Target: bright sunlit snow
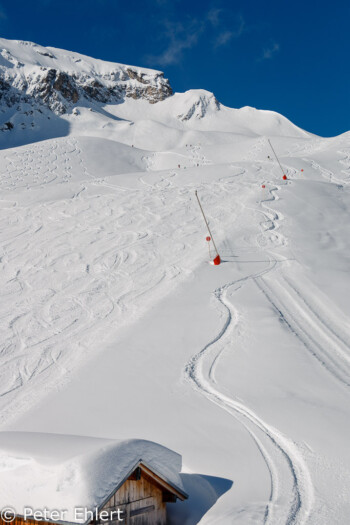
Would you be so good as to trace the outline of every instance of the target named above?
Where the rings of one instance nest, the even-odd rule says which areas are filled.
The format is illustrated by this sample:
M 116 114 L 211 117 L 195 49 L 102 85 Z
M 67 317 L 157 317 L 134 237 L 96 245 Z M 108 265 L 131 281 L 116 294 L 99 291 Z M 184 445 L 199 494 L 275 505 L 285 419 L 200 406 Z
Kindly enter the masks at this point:
M 98 102 L 79 104 L 59 117 L 43 106 L 42 113 L 22 117 L 5 112 L 3 118 L 11 118 L 15 128 L 0 132 L 1 295 L 0 412 L 1 429 L 86 435 L 114 439 L 146 438 L 183 455 L 182 479 L 190 500 L 169 507 L 174 523 L 184 525 L 244 524 L 346 525 L 350 515 L 350 321 L 350 238 L 348 229 L 350 208 L 350 133 L 326 140 L 301 130 L 279 114 L 252 108 L 232 109 L 221 106 L 210 92 L 194 90 L 151 104 L 148 100 L 128 98 L 116 104 Z M 45 55 L 47 49 L 12 42 L 7 55 L 3 51 L 0 64 L 11 76 L 13 68 L 49 67 L 54 60 L 63 71 L 77 69 L 78 75 L 109 75 L 111 70 L 124 67 L 49 48 L 55 59 Z M 223 263 L 219 266 L 208 265 L 207 231 L 195 197 L 197 189 Z M 286 181 L 269 145 L 268 138 L 279 157 Z M 160 73 L 144 69 L 148 79 Z M 7 466 L 0 458 L 0 471 Z M 211 260 L 216 255 L 211 244 Z

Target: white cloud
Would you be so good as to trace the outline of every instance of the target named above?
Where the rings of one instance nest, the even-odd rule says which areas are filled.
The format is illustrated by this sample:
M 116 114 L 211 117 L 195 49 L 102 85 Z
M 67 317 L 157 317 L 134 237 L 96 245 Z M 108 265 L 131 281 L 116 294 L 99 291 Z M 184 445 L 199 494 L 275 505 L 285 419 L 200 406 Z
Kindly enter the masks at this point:
M 232 28 L 227 28 L 225 10 L 216 8 L 212 8 L 200 19 L 194 19 L 188 18 L 180 22 L 174 22 L 168 19 L 162 22 L 163 30 L 160 37 L 167 42 L 163 51 L 157 55 L 149 55 L 145 58 L 149 63 L 164 66 L 175 64 L 180 62 L 185 51 L 195 47 L 203 36 L 210 28 L 216 32 L 216 36 L 212 40 L 215 49 L 226 44 L 234 38 L 239 38 L 246 29 L 245 21 L 242 15 L 236 15 L 232 20 L 232 15 L 230 16 Z M 156 0 L 160 2 L 166 0 Z
M 239 15 L 238 18 L 238 23 L 236 28 L 233 32 L 233 36 L 237 38 L 241 36 L 244 32 L 246 30 L 246 26 L 245 21 L 242 15 Z
M 215 42 L 215 46 L 218 47 L 222 46 L 228 43 L 233 37 L 234 36 L 232 31 L 224 31 L 219 34 Z
M 218 8 L 211 8 L 207 14 L 207 19 L 212 25 L 216 27 L 217 26 L 220 24 L 220 16 L 223 10 Z
M 234 29 L 230 30 L 225 30 L 220 33 L 217 37 L 215 43 L 215 47 L 219 47 L 225 45 L 229 42 L 234 38 L 239 38 L 244 32 L 246 28 L 246 26 L 245 21 L 242 15 L 237 16 L 237 25 Z
M 165 50 L 158 56 L 148 56 L 148 60 L 164 66 L 177 63 L 181 60 L 184 49 L 190 49 L 196 45 L 205 28 L 205 24 L 203 22 L 195 20 L 191 20 L 184 23 L 173 23 L 168 21 L 164 22 L 166 29 L 164 34 L 168 41 L 168 44 Z
M 1 4 L 0 5 L 0 20 L 7 20 L 7 15 L 5 9 L 3 8 Z
M 279 51 L 280 47 L 278 43 L 274 42 L 270 47 L 264 49 L 263 51 L 263 55 L 261 59 L 262 60 L 270 59 Z

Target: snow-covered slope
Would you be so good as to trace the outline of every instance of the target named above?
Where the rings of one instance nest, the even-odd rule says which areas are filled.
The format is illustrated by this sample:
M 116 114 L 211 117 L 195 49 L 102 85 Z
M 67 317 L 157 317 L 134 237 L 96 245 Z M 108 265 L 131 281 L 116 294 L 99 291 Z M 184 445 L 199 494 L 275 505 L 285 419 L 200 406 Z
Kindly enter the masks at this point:
M 106 62 L 63 50 L 43 47 L 33 43 L 0 39 L 0 92 L 1 110 L 0 134 L 2 147 L 11 147 L 49 138 L 68 135 L 72 131 L 83 135 L 92 133 L 105 138 L 112 138 L 131 145 L 133 141 L 139 148 L 159 149 L 158 138 L 159 134 L 167 135 L 172 148 L 179 144 L 179 134 L 192 130 L 231 132 L 251 136 L 263 134 L 307 137 L 306 133 L 279 114 L 247 107 L 238 110 L 224 107 L 218 102 L 213 94 L 203 90 L 194 90 L 173 95 L 169 83 L 159 71 Z M 147 126 L 149 141 L 140 140 Z M 96 113 L 92 116 L 88 113 L 92 110 Z M 160 123 L 166 127 L 161 130 Z
M 2 429 L 64 433 L 126 439 L 136 437 L 158 442 L 182 454 L 186 471 L 181 475 L 190 500 L 180 508 L 172 507 L 172 520 L 175 525 L 214 524 L 323 525 L 347 523 L 350 512 L 349 396 L 350 374 L 349 238 L 347 226 L 350 209 L 350 133 L 327 140 L 304 132 L 280 115 L 251 108 L 226 109 L 208 91 L 198 90 L 170 96 L 153 104 L 145 97 L 103 102 L 86 98 L 67 104 L 67 113 L 58 115 L 43 101 L 32 102 L 42 109 L 28 116 L 34 124 L 22 130 L 16 123 L 22 113 L 2 99 L 3 116 L 10 114 L 14 127 L 0 133 L 1 294 L 0 415 Z M 205 226 L 193 191 L 198 190 L 223 262 L 218 268 L 208 264 Z M 56 59 L 39 55 L 38 60 L 60 60 L 60 69 L 68 74 L 71 54 L 49 49 Z M 25 46 L 32 58 L 19 57 L 18 43 L 13 43 L 12 54 L 30 70 L 36 46 Z M 86 58 L 88 71 L 103 75 L 107 66 Z M 268 144 L 268 137 L 279 155 L 286 182 Z

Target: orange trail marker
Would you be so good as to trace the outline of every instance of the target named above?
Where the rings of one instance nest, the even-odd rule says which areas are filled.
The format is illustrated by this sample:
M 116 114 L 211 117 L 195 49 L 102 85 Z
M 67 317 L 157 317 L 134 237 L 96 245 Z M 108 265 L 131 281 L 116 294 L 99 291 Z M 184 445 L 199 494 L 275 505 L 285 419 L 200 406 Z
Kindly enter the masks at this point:
M 211 259 L 211 253 L 210 244 L 211 238 L 212 237 L 208 236 L 207 235 L 206 240 L 208 243 L 208 247 L 209 259 Z
M 214 260 L 213 262 L 215 265 L 219 265 L 221 261 L 216 245 L 209 227 L 209 225 L 205 215 L 201 204 L 198 195 L 197 191 L 196 189 L 195 193 L 198 203 L 199 206 L 209 233 L 209 237 L 210 237 L 216 252 L 217 256 Z

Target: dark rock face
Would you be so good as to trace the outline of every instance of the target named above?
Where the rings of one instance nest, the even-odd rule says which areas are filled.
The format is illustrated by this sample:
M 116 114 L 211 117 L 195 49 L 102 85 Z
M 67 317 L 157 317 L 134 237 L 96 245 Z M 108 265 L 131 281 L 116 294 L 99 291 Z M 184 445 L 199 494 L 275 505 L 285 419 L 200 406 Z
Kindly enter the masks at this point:
M 174 94 L 171 87 L 167 80 L 164 80 L 163 74 L 157 74 L 154 78 L 156 85 L 155 85 L 145 78 L 144 74 L 139 74 L 135 71 L 129 68 L 126 71 L 129 78 L 136 81 L 148 87 L 145 88 L 143 87 L 131 89 L 127 88 L 126 92 L 126 96 L 136 99 L 139 98 L 144 98 L 148 99 L 150 103 L 155 103 L 159 101 L 163 100 Z
M 67 100 L 75 103 L 79 100 L 79 96 L 78 91 L 69 76 L 66 73 L 58 72 L 57 71 L 55 80 L 53 84 L 53 90 L 57 91 Z
M 168 81 L 164 77 L 162 73 L 146 74 L 125 66 L 115 71 L 102 75 L 90 75 L 79 73 L 69 73 L 56 69 L 39 67 L 27 74 L 17 74 L 13 69 L 5 70 L 0 68 L 0 103 L 4 106 L 10 107 L 21 102 L 29 103 L 36 106 L 44 105 L 58 115 L 72 110 L 75 104 L 84 102 L 88 104 L 93 101 L 101 103 L 120 103 L 126 98 L 145 99 L 154 104 L 172 95 L 172 89 Z
M 204 96 L 203 95 L 199 96 L 197 100 L 192 103 L 188 109 L 186 113 L 177 116 L 180 120 L 185 121 L 189 120 L 193 117 L 200 119 L 204 117 L 209 107 L 217 111 L 221 110 L 220 109 L 220 104 L 216 98 L 213 94 L 211 94 Z
M 87 99 L 94 100 L 103 103 L 114 102 L 122 100 L 122 95 L 120 91 L 118 86 L 107 88 L 97 80 L 93 79 L 94 80 L 88 80 L 82 87 L 83 93 Z
M 10 90 L 11 86 L 8 82 L 4 81 L 0 76 L 0 99 Z
M 127 70 L 126 68 L 126 73 L 127 73 L 130 79 L 134 79 L 141 83 L 146 84 L 148 84 L 148 82 L 144 79 L 144 75 L 140 74 L 138 76 L 137 72 L 133 71 L 132 69 L 128 68 Z
M 132 98 L 136 99 L 145 98 L 152 104 L 158 102 L 167 98 L 172 95 L 173 92 L 171 86 L 165 86 L 159 89 L 149 84 L 146 88 L 141 89 L 137 87 L 133 89 L 127 88 L 125 93 L 126 97 Z
M 29 101 L 29 91 L 32 98 L 43 103 L 56 113 L 65 113 L 67 109 L 64 103 L 65 100 L 74 104 L 79 100 L 79 94 L 73 79 L 67 74 L 53 69 L 45 70 L 43 75 L 37 79 L 35 83 L 31 82 L 24 84 L 23 87 L 26 92 L 24 96 L 25 101 Z

